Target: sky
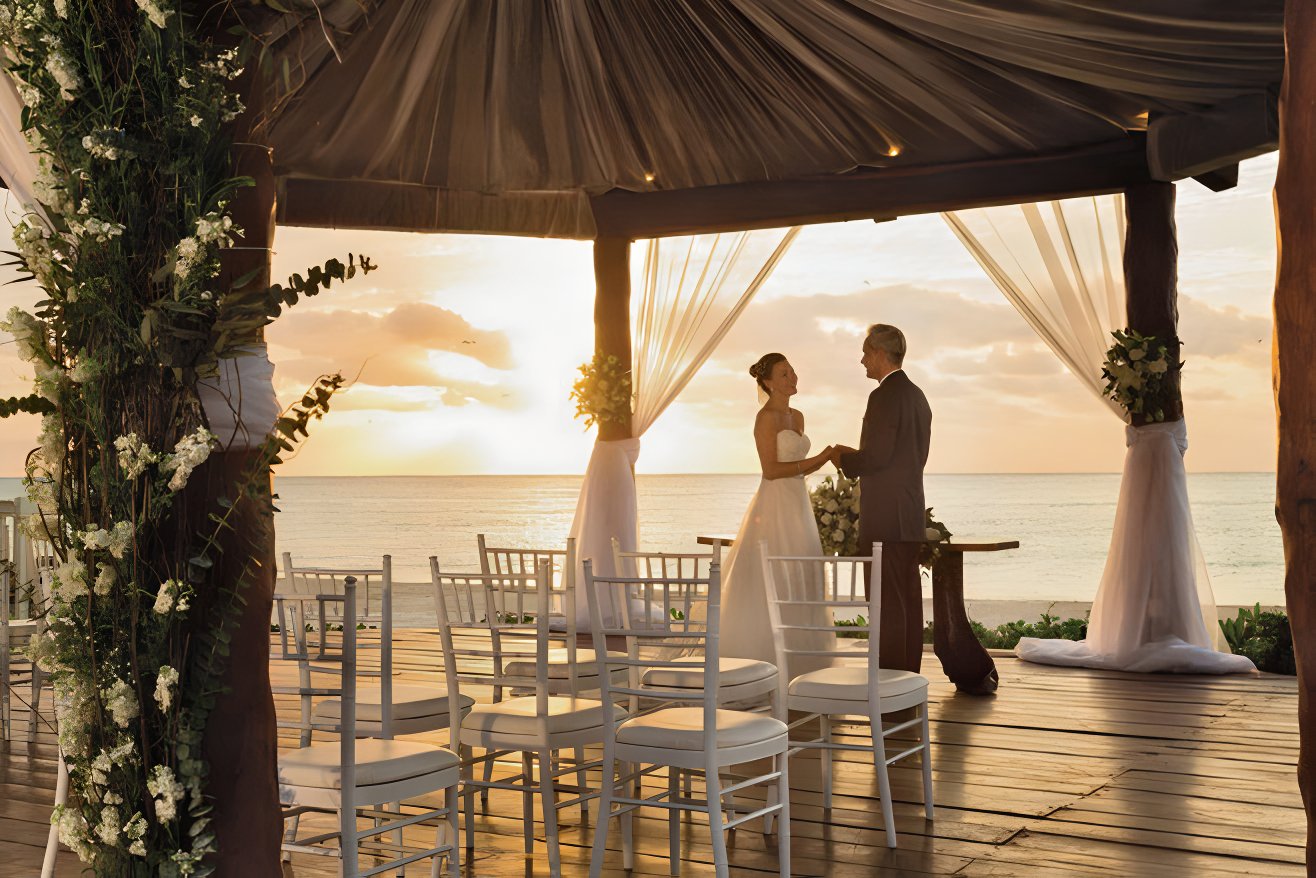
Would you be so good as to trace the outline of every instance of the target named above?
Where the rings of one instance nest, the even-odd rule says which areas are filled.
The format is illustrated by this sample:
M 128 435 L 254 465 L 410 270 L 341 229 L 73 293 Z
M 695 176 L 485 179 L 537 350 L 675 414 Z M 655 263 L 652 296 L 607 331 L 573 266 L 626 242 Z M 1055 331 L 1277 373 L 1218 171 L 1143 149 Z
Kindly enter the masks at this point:
M 576 419 L 568 395 L 578 367 L 593 354 L 593 269 L 590 243 L 541 239 L 279 228 L 274 263 L 276 279 L 349 252 L 368 255 L 380 269 L 295 306 L 266 331 L 280 400 L 291 403 L 321 373 L 340 371 L 352 381 L 298 455 L 280 470 L 284 476 L 581 473 L 594 436 Z M 1072 377 L 1010 306 L 938 215 L 807 226 L 701 371 L 644 437 L 637 471 L 644 473 L 756 472 L 752 425 L 760 402 L 747 368 L 767 351 L 784 352 L 800 376 L 796 406 L 817 449 L 832 442 L 854 445 L 871 384 L 858 362 L 864 328 L 873 321 L 897 324 L 908 337 L 906 370 L 927 395 L 934 412 L 930 473 L 1117 472 L 1124 454 L 1123 424 Z M 1271 197 L 1276 161 L 1274 153 L 1243 163 L 1238 188 L 1215 194 L 1189 180 L 1178 185 L 1180 335 L 1184 342 L 1184 398 L 1191 445 L 1186 462 L 1191 471 L 1273 471 L 1275 423 L 1270 377 L 1275 238 Z M 36 418 L 20 416 L 0 421 L 0 476 L 21 475 L 24 456 L 35 443 Z M 22 395 L 30 389 L 30 372 L 0 333 L 0 396 Z M 0 285 L 0 312 L 41 298 L 33 284 Z M 0 219 L 0 248 L 10 249 L 9 230 Z

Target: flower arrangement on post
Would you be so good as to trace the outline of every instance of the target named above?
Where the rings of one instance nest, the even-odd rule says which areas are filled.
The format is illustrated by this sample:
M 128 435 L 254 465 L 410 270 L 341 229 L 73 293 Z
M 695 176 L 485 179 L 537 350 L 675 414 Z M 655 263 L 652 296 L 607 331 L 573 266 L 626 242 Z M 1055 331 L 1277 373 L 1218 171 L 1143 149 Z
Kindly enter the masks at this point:
M 1171 354 L 1170 345 L 1177 347 L 1177 339 L 1164 340 L 1155 336 L 1144 336 L 1130 329 L 1112 331 L 1115 342 L 1108 351 L 1102 369 L 1102 376 L 1107 381 L 1102 393 L 1119 404 L 1133 423 L 1162 422 L 1175 403 L 1177 391 L 1173 379 L 1174 374 L 1183 367 Z
M 839 475 L 825 477 L 809 494 L 824 553 L 852 557 L 858 553 L 858 522 L 860 506 L 860 493 L 859 480 Z
M 202 476 L 217 445 L 198 395 L 197 382 L 218 375 L 221 362 L 244 355 L 283 308 L 373 267 L 368 260 L 331 261 L 283 285 L 221 279 L 221 256 L 241 234 L 228 210 L 233 196 L 253 181 L 232 176 L 229 128 L 244 110 L 234 81 L 244 72 L 244 49 L 219 46 L 197 35 L 192 17 L 178 1 L 13 0 L 0 6 L 0 56 L 23 101 L 22 127 L 39 167 L 34 200 L 14 230 L 16 260 L 43 292 L 33 312 L 13 308 L 3 326 L 34 371 L 34 394 L 0 402 L 0 414 L 41 413 L 40 447 L 28 457 L 25 485 L 36 512 L 23 525 L 29 537 L 49 541 L 56 557 L 43 634 L 32 647 L 33 658 L 50 673 L 71 797 L 54 815 L 62 839 L 96 876 L 207 875 L 216 849 L 201 740 L 222 685 L 232 632 L 254 560 L 236 558 L 243 575 L 222 578 L 215 573 L 235 521 L 251 508 L 270 509 L 269 469 L 306 437 L 309 422 L 322 416 L 343 379 L 323 377 L 276 424 L 236 483 L 212 487 Z
M 632 383 L 629 372 L 622 370 L 620 362 L 616 356 L 596 353 L 590 362 L 579 366 L 581 377 L 574 383 L 570 396 L 577 406 L 575 417 L 584 418 L 586 430 L 598 423 L 624 423 L 631 413 Z

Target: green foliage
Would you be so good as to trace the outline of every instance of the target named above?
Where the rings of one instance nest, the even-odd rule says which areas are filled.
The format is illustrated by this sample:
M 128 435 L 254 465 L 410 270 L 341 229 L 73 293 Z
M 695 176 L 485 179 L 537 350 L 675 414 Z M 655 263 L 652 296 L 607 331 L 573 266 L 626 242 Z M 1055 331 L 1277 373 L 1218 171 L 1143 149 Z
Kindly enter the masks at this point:
M 1220 620 L 1220 627 L 1227 643 L 1233 653 L 1245 656 L 1252 660 L 1259 670 L 1272 673 L 1296 675 L 1296 660 L 1293 649 L 1292 634 L 1287 615 L 1282 612 L 1263 611 L 1259 602 L 1251 609 L 1241 607 L 1236 618 Z
M 1023 620 L 1004 623 L 990 629 L 976 621 L 970 621 L 971 630 L 982 645 L 990 649 L 1013 649 L 1022 638 L 1081 640 L 1087 635 L 1087 619 L 1072 618 L 1065 620 L 1044 612 L 1037 622 L 1030 623 Z M 933 643 L 933 622 L 928 622 L 924 627 L 923 643 Z
M 1154 336 L 1144 336 L 1131 329 L 1111 332 L 1115 342 L 1109 349 L 1102 370 L 1102 376 L 1106 383 L 1102 393 L 1120 404 L 1131 418 L 1155 422 L 1165 421 L 1166 411 L 1177 401 L 1173 375 L 1183 367 L 1170 352 L 1171 344 L 1177 351 L 1178 339 L 1165 340 Z
M 869 625 L 866 617 L 860 614 L 851 620 L 835 620 L 834 625 L 839 629 L 836 633 L 837 638 L 867 639 L 870 632 L 864 631 L 845 630 L 856 627 L 863 628 Z
M 22 397 L 12 397 L 5 399 L 0 399 L 0 418 L 6 418 L 19 413 L 42 414 L 52 413 L 55 409 L 53 403 L 38 395 L 33 394 Z

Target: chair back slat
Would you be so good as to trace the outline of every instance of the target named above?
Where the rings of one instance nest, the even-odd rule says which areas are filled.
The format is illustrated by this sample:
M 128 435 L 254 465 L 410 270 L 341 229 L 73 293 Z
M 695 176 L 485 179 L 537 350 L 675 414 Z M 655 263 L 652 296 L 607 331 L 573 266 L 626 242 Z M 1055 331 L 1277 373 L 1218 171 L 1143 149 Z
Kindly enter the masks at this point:
M 842 663 L 847 659 L 867 660 L 870 699 L 878 697 L 881 595 L 881 543 L 872 543 L 873 556 L 773 556 L 768 554 L 765 543 L 757 547 L 767 591 L 769 616 L 779 668 L 789 667 L 789 657 L 827 657 Z M 816 633 L 830 631 L 851 636 L 834 638 L 825 649 L 799 644 L 817 640 Z M 782 691 L 779 704 L 785 705 L 785 690 L 792 676 L 783 672 L 779 678 Z M 823 609 L 829 623 L 819 624 L 815 613 L 809 611 Z
M 575 665 L 575 648 L 577 630 L 576 539 L 568 537 L 565 549 L 490 546 L 485 534 L 478 534 L 477 539 L 482 573 L 488 574 L 504 574 L 535 575 L 543 563 L 548 563 L 550 568 L 550 627 L 564 631 L 569 663 Z
M 314 663 L 323 660 L 331 649 L 328 642 L 329 628 L 341 624 L 345 634 L 351 628 L 353 650 L 367 649 L 380 652 L 378 670 L 363 667 L 359 659 L 354 659 L 355 674 L 379 678 L 380 696 L 380 727 L 378 738 L 393 738 L 393 635 L 391 555 L 382 556 L 380 567 L 363 569 L 295 566 L 289 553 L 284 553 L 284 573 L 280 590 L 274 595 L 274 613 L 279 630 L 281 658 L 299 662 L 299 688 L 303 691 L 303 710 L 308 728 L 314 677 L 325 670 Z M 376 583 L 377 604 L 373 613 L 366 613 L 360 604 L 363 599 L 363 583 L 369 578 Z M 361 644 L 355 626 L 377 623 L 379 632 L 378 643 Z M 319 633 L 314 652 L 308 633 L 311 629 Z M 347 617 L 349 579 L 351 586 L 351 623 Z
M 707 578 L 631 577 L 595 577 L 591 560 L 584 561 L 584 580 L 595 642 L 608 638 L 624 638 L 627 648 L 623 657 L 596 651 L 608 672 L 599 674 L 606 721 L 613 727 L 628 715 L 634 717 L 639 698 L 653 701 L 653 709 L 659 709 L 666 703 L 703 707 L 704 713 L 705 747 L 716 747 L 716 717 L 720 671 L 718 642 L 721 592 L 719 562 L 712 560 Z M 661 687 L 651 682 L 640 687 L 642 669 L 666 667 L 701 670 L 703 683 L 702 691 Z M 606 626 L 602 607 L 622 607 L 620 626 Z M 637 594 L 644 601 L 645 624 L 633 624 L 632 613 Z M 632 708 L 626 715 L 614 709 L 613 700 L 626 695 Z M 615 671 L 625 671 L 628 684 L 618 687 L 611 678 Z M 676 658 L 701 655 L 698 661 L 676 662 Z M 666 611 L 661 615 L 648 610 L 656 605 Z
M 535 573 L 446 573 L 441 570 L 437 557 L 431 556 L 430 563 L 449 698 L 459 698 L 462 684 L 498 688 L 530 688 L 532 679 L 540 721 L 546 722 L 548 704 L 550 651 L 563 635 L 550 632 L 549 613 L 541 611 L 552 603 L 551 566 L 546 559 Z M 535 676 L 508 673 L 510 662 L 534 662 Z M 460 722 L 451 723 L 452 747 L 458 746 Z

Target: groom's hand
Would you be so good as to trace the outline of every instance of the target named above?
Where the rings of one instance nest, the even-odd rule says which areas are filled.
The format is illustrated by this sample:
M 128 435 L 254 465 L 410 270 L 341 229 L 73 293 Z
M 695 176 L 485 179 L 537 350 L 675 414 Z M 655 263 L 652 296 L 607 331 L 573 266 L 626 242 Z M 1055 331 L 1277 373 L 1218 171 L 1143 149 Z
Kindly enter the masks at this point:
M 856 450 L 848 446 L 840 445 L 835 445 L 832 450 L 831 463 L 839 469 L 841 465 L 841 455 L 852 453 Z

